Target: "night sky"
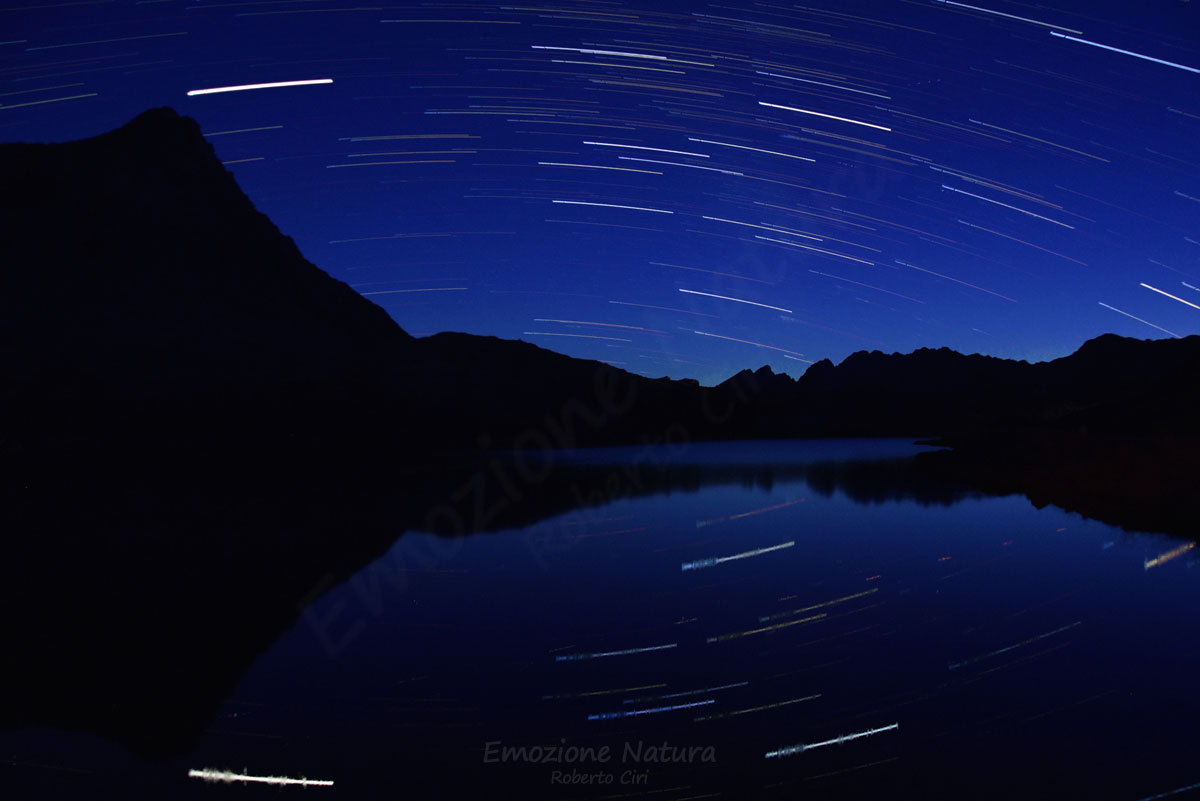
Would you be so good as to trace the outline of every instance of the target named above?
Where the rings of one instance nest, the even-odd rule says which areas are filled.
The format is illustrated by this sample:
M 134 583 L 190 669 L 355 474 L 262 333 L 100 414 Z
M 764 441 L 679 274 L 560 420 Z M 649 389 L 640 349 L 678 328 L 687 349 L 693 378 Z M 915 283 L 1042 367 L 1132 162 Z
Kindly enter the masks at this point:
M 840 361 L 855 350 L 940 347 L 1034 361 L 1057 358 L 1105 331 L 1146 339 L 1200 332 L 1200 3 L 1177 0 L 1033 3 L 979 0 L 980 5 L 934 0 L 771 2 L 558 2 L 546 4 L 412 3 L 371 7 L 318 0 L 198 3 L 193 0 L 18 1 L 0 12 L 0 141 L 64 141 L 110 131 L 149 107 L 169 106 L 195 119 L 248 196 L 314 263 L 383 307 L 410 333 L 421 336 L 447 330 L 517 338 L 575 356 L 604 360 L 638 373 L 716 383 L 742 368 L 766 364 L 797 377 L 818 358 Z M 293 81 L 324 83 L 189 95 L 192 90 Z

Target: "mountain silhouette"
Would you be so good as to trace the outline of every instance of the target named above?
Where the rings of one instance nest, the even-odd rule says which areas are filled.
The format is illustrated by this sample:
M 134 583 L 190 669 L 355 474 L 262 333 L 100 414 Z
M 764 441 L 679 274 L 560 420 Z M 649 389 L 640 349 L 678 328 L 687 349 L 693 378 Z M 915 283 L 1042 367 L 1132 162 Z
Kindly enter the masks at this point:
M 858 351 L 836 366 L 822 359 L 796 380 L 764 368 L 745 370 L 711 389 L 689 380 L 648 379 L 599 362 L 568 357 L 527 343 L 450 332 L 415 340 L 371 302 L 314 266 L 244 195 L 193 121 L 164 107 L 145 112 L 118 130 L 74 143 L 0 145 L 0 177 L 14 202 L 0 225 L 9 258 L 0 282 L 0 365 L 9 379 L 0 393 L 0 408 L 23 424 L 5 438 L 4 448 L 20 462 L 62 467 L 62 461 L 172 459 L 229 459 L 249 465 L 348 452 L 420 459 L 445 448 L 555 448 L 664 440 L 820 436 L 939 436 L 975 434 L 1001 426 L 1062 424 L 1088 409 L 1096 424 L 1173 431 L 1192 425 L 1182 400 L 1173 414 L 1159 414 L 1173 393 L 1193 391 L 1186 378 L 1197 362 L 1200 338 L 1144 342 L 1106 334 L 1060 360 L 1035 364 L 928 348 L 905 354 Z

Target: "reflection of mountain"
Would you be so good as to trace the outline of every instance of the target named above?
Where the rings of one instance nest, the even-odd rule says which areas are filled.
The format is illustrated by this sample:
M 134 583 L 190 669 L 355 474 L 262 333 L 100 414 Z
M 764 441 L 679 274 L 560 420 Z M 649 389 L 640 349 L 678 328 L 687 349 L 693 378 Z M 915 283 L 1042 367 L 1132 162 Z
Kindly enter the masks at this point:
M 924 476 L 909 462 L 736 465 L 559 466 L 538 481 L 522 481 L 513 463 L 490 458 L 473 466 L 414 474 L 402 488 L 323 478 L 318 485 L 293 475 L 285 482 L 198 480 L 182 485 L 168 479 L 146 479 L 115 496 L 107 484 L 62 485 L 53 494 L 24 496 L 5 512 L 7 529 L 27 536 L 5 540 L 2 602 L 6 610 L 29 609 L 6 620 L 5 683 L 0 695 L 5 725 L 52 725 L 98 732 L 149 756 L 167 757 L 188 749 L 253 660 L 293 624 L 310 601 L 384 552 L 405 529 L 428 528 L 450 536 L 524 526 L 583 505 L 599 505 L 621 498 L 673 492 L 690 493 L 725 483 L 769 488 L 783 482 L 802 482 L 823 495 L 840 489 L 852 498 L 872 501 L 910 499 L 925 503 L 952 504 L 963 492 Z M 65 682 L 63 666 L 77 666 Z M 340 620 L 339 632 L 355 622 Z

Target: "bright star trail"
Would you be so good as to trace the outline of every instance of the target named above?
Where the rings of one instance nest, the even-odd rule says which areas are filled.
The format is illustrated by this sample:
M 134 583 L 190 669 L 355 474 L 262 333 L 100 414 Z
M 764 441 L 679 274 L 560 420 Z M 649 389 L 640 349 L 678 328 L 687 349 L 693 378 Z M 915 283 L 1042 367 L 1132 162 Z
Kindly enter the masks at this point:
M 1155 58 L 1150 56 L 1129 51 L 1096 42 L 1065 35 L 1052 31 L 1051 34 L 1075 42 L 1146 60 L 1151 62 L 1200 74 L 1200 69 Z
M 382 8 L 325 0 L 315 8 L 274 4 L 141 2 L 32 5 L 9 10 L 10 33 L 0 44 L 0 140 L 46 142 L 90 137 L 120 126 L 147 108 L 167 105 L 192 118 L 247 195 L 316 266 L 352 285 L 416 337 L 450 330 L 523 340 L 576 357 L 612 362 L 634 352 L 624 369 L 711 384 L 764 364 L 798 377 L 809 363 L 866 348 L 903 352 L 928 347 L 1035 361 L 1058 358 L 1104 332 L 1155 339 L 1200 333 L 1200 202 L 1200 41 L 1195 36 L 1195 3 L 1019 3 L 1012 0 L 853 0 L 804 4 L 564 0 L 550 7 L 438 2 Z
M 187 91 L 188 96 L 193 96 L 261 89 L 324 84 L 333 84 L 333 79 L 314 79 L 312 80 L 305 80 L 251 84 L 192 90 Z
M 191 769 L 188 773 L 188 777 L 199 778 L 205 781 L 231 783 L 235 782 L 252 783 L 259 783 L 277 785 L 320 786 L 333 786 L 335 781 L 269 776 L 260 776 L 235 773 L 231 771 L 220 771 L 209 769 Z
M 794 745 L 765 753 L 765 758 L 774 758 L 791 755 L 825 746 L 841 744 L 854 740 L 875 735 L 881 733 L 898 729 L 898 722 L 889 725 L 852 734 L 840 736 L 816 743 Z

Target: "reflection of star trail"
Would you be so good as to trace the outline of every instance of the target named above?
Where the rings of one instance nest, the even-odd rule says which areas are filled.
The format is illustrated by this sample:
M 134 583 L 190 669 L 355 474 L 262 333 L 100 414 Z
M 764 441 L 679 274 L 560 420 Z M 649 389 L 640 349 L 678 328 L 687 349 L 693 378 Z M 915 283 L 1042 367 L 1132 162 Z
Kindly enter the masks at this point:
M 642 703 L 653 700 L 663 700 L 680 697 L 703 694 L 729 689 L 747 686 L 750 684 L 747 680 L 739 682 L 721 685 L 713 687 L 654 696 L 645 697 L 633 699 L 624 699 L 622 704 L 633 704 Z
M 826 619 L 826 612 L 816 615 L 789 622 L 724 634 L 706 638 L 706 644 L 722 642 L 779 630 L 793 626 L 820 621 Z
M 615 712 L 591 714 L 588 715 L 588 720 L 600 720 L 624 718 L 692 708 L 716 703 L 712 698 L 702 701 L 661 707 L 635 710 L 627 710 Z
M 199 778 L 209 781 L 217 781 L 227 783 L 239 782 L 250 783 L 261 783 L 277 785 L 325 786 L 334 786 L 334 780 L 315 780 L 303 778 L 297 778 L 266 776 L 259 776 L 207 769 L 191 769 L 188 773 L 189 777 Z
M 1174 559 L 1195 548 L 1195 542 L 1190 542 L 1160 554 L 1152 559 L 1144 560 L 1144 569 L 1147 570 L 1165 563 Z
M 720 523 L 729 522 L 774 511 L 804 502 L 804 499 L 793 499 L 777 504 L 773 504 L 768 506 L 730 515 L 696 521 L 696 528 L 702 528 Z
M 714 566 L 728 562 L 765 554 L 794 546 L 794 540 L 776 545 L 752 550 L 725 557 L 714 557 L 683 563 L 681 567 L 682 571 L 696 570 Z
M 878 588 L 873 588 L 861 592 L 837 598 L 813 605 L 800 608 L 785 612 L 776 613 L 764 616 L 760 616 L 759 622 L 766 622 L 773 620 L 791 616 L 843 603 L 873 594 L 878 592 Z
M 635 691 L 665 687 L 666 683 L 659 683 L 657 684 L 645 685 L 623 688 L 551 695 L 543 695 L 541 700 L 557 700 L 582 697 L 589 697 L 601 695 L 616 694 Z
M 555 661 L 577 661 L 591 659 L 658 651 L 676 648 L 679 643 L 671 643 L 662 645 L 603 652 L 584 653 L 561 655 L 555 657 Z
M 765 754 L 766 759 L 792 755 L 825 746 L 839 744 L 889 731 L 898 729 L 898 723 L 894 723 L 887 726 L 872 729 L 848 735 L 844 735 L 820 742 L 808 744 L 800 744 L 770 751 Z
M 755 712 L 784 707 L 790 705 L 820 698 L 822 694 L 818 693 L 793 699 L 742 709 L 702 716 L 694 718 L 694 722 L 700 722 L 708 720 L 715 720 L 730 717 L 734 717 Z
M 1136 801 L 1156 801 L 1174 795 L 1195 789 L 1200 788 L 1200 782 L 1192 784 L 1154 795 L 1145 797 Z
M 949 665 L 947 669 L 952 670 L 978 662 L 1022 647 L 1047 638 L 1081 625 L 1082 621 L 1078 621 L 1000 649 L 956 663 Z

